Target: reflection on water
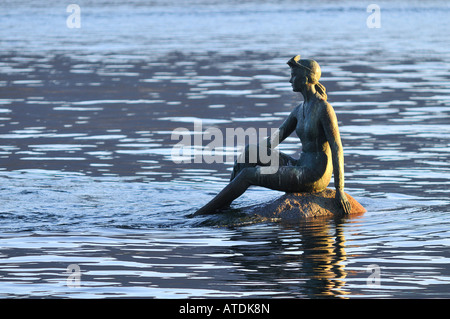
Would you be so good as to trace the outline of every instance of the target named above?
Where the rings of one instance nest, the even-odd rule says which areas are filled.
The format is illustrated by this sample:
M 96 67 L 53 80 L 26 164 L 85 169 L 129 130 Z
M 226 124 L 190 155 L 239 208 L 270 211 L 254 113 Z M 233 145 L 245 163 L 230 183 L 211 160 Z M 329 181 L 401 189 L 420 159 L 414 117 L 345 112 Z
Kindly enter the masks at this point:
M 398 296 L 409 297 L 425 295 L 432 297 L 446 295 L 449 275 L 445 267 L 449 257 L 445 250 L 449 240 L 420 240 L 428 234 L 438 238 L 440 230 L 436 225 L 414 233 L 372 217 L 367 220 L 354 220 L 330 222 L 314 222 L 291 227 L 269 224 L 258 224 L 235 229 L 183 228 L 161 230 L 151 229 L 144 232 L 103 228 L 98 231 L 63 233 L 57 231 L 45 232 L 4 234 L 1 239 L 2 253 L 0 268 L 2 283 L 0 292 L 2 296 L 68 297 L 87 298 L 122 297 L 145 297 L 176 298 L 199 297 L 304 297 L 312 298 L 325 297 L 387 297 Z M 80 287 L 75 289 L 67 286 L 67 265 L 79 264 L 81 274 Z M 370 266 L 375 264 L 381 267 L 380 286 L 369 286 Z M 380 226 L 389 228 L 398 232 L 394 235 L 382 232 L 386 237 L 376 233 Z M 420 237 L 415 241 L 407 239 L 414 236 Z
M 447 297 L 450 280 L 449 256 L 450 112 L 450 86 L 447 6 L 442 1 L 391 4 L 382 1 L 382 29 L 366 29 L 367 8 L 352 1 L 342 4 L 343 9 L 325 1 L 300 7 L 291 0 L 263 4 L 251 1 L 235 3 L 192 1 L 181 7 L 155 0 L 151 6 L 139 0 L 121 4 L 111 1 L 85 1 L 79 4 L 84 10 L 81 30 L 66 29 L 64 20 L 56 19 L 57 11 L 65 14 L 65 6 L 50 0 L 30 8 L 26 1 L 6 2 L 0 21 L 0 173 L 0 296 L 105 297 L 147 297 L 170 298 L 199 297 Z M 238 148 L 220 147 L 216 152 L 225 158 L 220 163 L 174 163 L 172 131 L 185 127 L 193 141 L 198 135 L 194 124 L 201 121 L 203 131 L 214 126 L 225 134 L 226 128 L 276 129 L 300 99 L 291 92 L 286 61 L 295 54 L 317 58 L 323 69 L 321 80 L 337 113 L 345 152 L 346 190 L 369 210 L 363 217 L 290 226 L 240 219 L 224 220 L 228 227 L 213 227 L 208 217 L 186 218 L 215 195 L 228 181 L 231 165 L 226 156 L 237 154 Z M 239 216 L 239 208 L 277 197 L 279 193 L 254 187 L 235 202 L 229 216 Z M 77 263 L 81 270 L 81 285 L 76 290 L 66 285 L 68 265 Z M 298 157 L 301 146 L 294 134 L 279 147 L 282 151 Z M 208 139 L 190 147 L 187 159 L 207 151 Z M 369 285 L 370 264 L 380 268 L 380 286 Z M 325 20 L 312 34 L 308 32 L 311 21 Z M 31 15 L 42 19 L 16 23 Z M 409 18 L 417 25 L 413 30 Z
M 83 298 L 134 296 L 157 296 L 167 298 L 200 297 L 247 297 L 299 297 L 344 296 L 350 293 L 344 288 L 347 279 L 345 243 L 342 225 L 338 224 L 314 223 L 292 228 L 282 228 L 272 225 L 261 227 L 248 227 L 239 231 L 229 230 L 220 230 L 213 233 L 204 229 L 181 229 L 165 231 L 151 230 L 145 234 L 128 231 L 84 235 L 80 234 L 41 233 L 31 237 L 25 235 L 14 238 L 3 238 L 4 251 L 0 271 L 9 285 L 0 292 L 4 294 L 43 296 L 50 290 L 55 298 L 66 295 Z M 80 289 L 72 289 L 66 286 L 67 274 L 64 269 L 70 264 L 80 265 L 81 277 Z M 41 255 L 24 257 L 16 253 L 28 254 L 37 249 L 41 250 Z M 359 274 L 360 278 L 355 280 L 365 281 L 364 275 Z M 10 255 L 10 247 L 14 248 L 14 253 Z

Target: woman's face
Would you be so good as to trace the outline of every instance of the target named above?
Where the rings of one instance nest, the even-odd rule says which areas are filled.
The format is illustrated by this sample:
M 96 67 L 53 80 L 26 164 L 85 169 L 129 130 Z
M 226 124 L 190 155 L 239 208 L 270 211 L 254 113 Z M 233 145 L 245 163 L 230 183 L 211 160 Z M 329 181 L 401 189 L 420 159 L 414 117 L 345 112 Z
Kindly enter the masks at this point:
M 294 92 L 300 92 L 301 88 L 305 86 L 307 82 L 307 78 L 305 72 L 302 68 L 296 67 L 292 68 L 291 69 L 291 77 L 289 81 L 290 82 Z

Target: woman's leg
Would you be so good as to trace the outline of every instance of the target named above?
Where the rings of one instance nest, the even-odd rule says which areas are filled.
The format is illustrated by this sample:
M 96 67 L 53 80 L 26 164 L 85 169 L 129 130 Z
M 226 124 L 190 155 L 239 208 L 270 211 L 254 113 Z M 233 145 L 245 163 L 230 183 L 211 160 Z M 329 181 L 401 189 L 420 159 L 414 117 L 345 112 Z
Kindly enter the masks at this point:
M 282 166 L 284 167 L 279 167 L 277 172 L 270 174 L 261 174 L 261 167 L 249 167 L 242 169 L 226 187 L 207 204 L 197 211 L 194 215 L 199 215 L 215 213 L 217 210 L 227 206 L 234 200 L 243 194 L 251 185 L 260 186 L 279 191 L 290 192 L 295 192 L 310 191 L 315 182 L 310 182 L 315 178 L 308 169 L 297 166 Z
M 262 149 L 259 148 L 259 145 L 249 144 L 251 145 L 247 145 L 242 153 L 237 159 L 234 164 L 233 170 L 230 179 L 231 182 L 239 173 L 239 172 L 245 168 L 260 166 L 270 166 L 271 162 L 267 160 L 272 159 L 276 156 L 278 161 L 278 166 L 295 166 L 297 161 L 297 160 L 292 157 L 277 150 L 270 150 L 266 148 Z M 263 160 L 260 155 L 267 157 Z
M 234 179 L 217 195 L 208 203 L 197 211 L 194 215 L 201 215 L 214 213 L 217 210 L 225 207 L 229 205 L 234 200 L 239 197 L 247 190 L 250 185 L 251 175 L 254 174 L 257 168 L 247 167 L 249 168 L 242 169 Z
M 247 190 L 249 186 L 254 185 L 270 188 L 275 190 L 288 191 L 295 188 L 299 181 L 290 182 L 289 180 L 298 179 L 298 175 L 304 175 L 301 168 L 295 166 L 297 160 L 284 153 L 275 150 L 273 156 L 277 156 L 278 164 L 278 171 L 270 174 L 262 174 L 259 166 L 267 166 L 271 163 L 264 163 L 258 154 L 259 150 L 257 145 L 247 145 L 244 151 L 236 161 L 233 168 L 230 183 L 217 195 L 208 203 L 196 212 L 194 215 L 212 214 L 217 210 L 226 207 L 234 200 L 239 197 Z

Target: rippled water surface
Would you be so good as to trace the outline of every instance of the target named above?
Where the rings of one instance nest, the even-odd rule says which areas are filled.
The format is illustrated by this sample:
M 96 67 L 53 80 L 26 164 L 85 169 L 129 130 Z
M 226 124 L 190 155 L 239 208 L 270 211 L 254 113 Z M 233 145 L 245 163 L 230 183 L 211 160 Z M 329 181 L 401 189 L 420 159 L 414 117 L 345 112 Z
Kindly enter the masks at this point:
M 450 297 L 450 199 L 450 94 L 449 4 L 445 1 L 380 3 L 382 28 L 368 29 L 366 4 L 350 1 L 338 4 L 322 0 L 314 5 L 295 1 L 133 1 L 80 1 L 81 29 L 71 29 L 66 26 L 66 5 L 56 1 L 3 1 L 0 13 L 0 260 L 0 297 L 66 297 L 89 298 L 124 297 L 183 298 L 206 297 L 258 297 L 421 298 Z M 345 156 L 346 191 L 368 209 L 364 215 L 340 220 L 311 221 L 296 225 L 257 223 L 240 218 L 217 220 L 188 217 L 227 185 L 233 158 L 240 149 L 226 144 L 226 129 L 253 128 L 258 132 L 277 128 L 301 98 L 291 91 L 287 60 L 297 54 L 318 60 L 322 68 L 322 81 L 338 117 Z M 230 215 L 235 216 L 242 207 L 276 198 L 282 193 L 254 187 L 233 203 Z M 200 133 L 210 128 L 223 133 L 223 147 L 216 148 L 217 161 L 207 164 L 202 156 L 211 155 L 210 140 Z M 302 147 L 294 134 L 280 145 L 280 150 L 297 157 Z M 183 136 L 192 143 L 181 158 L 174 157 L 173 149 Z M 79 287 L 72 287 L 70 280 L 73 264 L 80 268 Z M 184 135 L 172 135 L 182 130 Z

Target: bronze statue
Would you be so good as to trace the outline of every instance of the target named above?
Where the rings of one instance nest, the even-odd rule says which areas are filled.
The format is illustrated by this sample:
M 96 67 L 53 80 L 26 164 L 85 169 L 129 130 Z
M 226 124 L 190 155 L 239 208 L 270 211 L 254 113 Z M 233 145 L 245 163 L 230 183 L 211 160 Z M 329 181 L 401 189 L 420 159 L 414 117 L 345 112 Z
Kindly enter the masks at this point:
M 194 215 L 209 214 L 227 206 L 246 191 L 249 186 L 254 185 L 289 193 L 310 192 L 319 192 L 327 188 L 333 172 L 336 191 L 335 199 L 346 214 L 350 214 L 351 206 L 344 192 L 344 159 L 337 119 L 333 108 L 328 102 L 325 88 L 319 81 L 321 74 L 320 66 L 316 61 L 308 59 L 301 59 L 299 54 L 287 62 L 291 69 L 291 75 L 290 82 L 294 91 L 302 94 L 304 101 L 296 107 L 273 135 L 257 145 L 247 145 L 244 151 L 235 162 L 230 183 L 214 198 L 208 203 L 197 211 Z M 299 160 L 274 149 L 277 145 L 287 138 L 294 130 L 302 142 L 302 150 Z M 271 165 L 260 160 L 261 148 L 272 156 L 276 156 L 278 165 L 272 173 L 262 172 L 262 168 Z M 249 161 L 252 157 L 257 159 Z

